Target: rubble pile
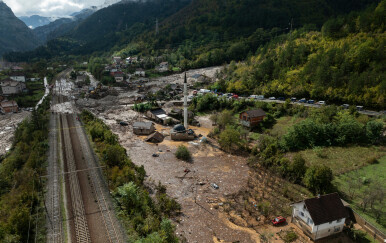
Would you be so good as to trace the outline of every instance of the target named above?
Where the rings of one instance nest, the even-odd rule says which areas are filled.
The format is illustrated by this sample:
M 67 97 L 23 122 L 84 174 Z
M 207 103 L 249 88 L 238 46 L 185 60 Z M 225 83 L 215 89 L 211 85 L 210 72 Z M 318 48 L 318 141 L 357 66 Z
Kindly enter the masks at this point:
M 0 118 L 0 155 L 3 155 L 11 148 L 13 136 L 14 136 L 14 132 L 16 129 L 19 123 L 21 122 L 30 115 L 30 112 L 24 111 L 22 111 L 22 112 L 14 114 L 13 113 L 5 115 L 1 115 Z

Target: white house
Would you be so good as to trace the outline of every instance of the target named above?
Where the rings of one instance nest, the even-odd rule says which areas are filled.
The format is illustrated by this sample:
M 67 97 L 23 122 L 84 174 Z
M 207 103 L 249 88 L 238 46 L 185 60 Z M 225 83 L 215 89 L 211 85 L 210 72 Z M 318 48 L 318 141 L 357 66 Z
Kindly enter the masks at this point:
M 3 95 L 9 95 L 21 93 L 26 87 L 25 83 L 12 80 L 4 80 L 0 82 L 0 83 Z
M 129 57 L 127 58 L 126 59 L 126 64 L 131 64 L 139 62 L 138 61 L 138 57 Z
M 138 76 L 145 77 L 145 71 L 142 69 L 137 69 L 134 74 L 134 75 Z
M 335 234 L 342 232 L 347 217 L 348 219 L 348 213 L 341 200 L 338 193 L 333 193 L 297 202 L 292 204 L 293 209 L 291 222 L 295 223 L 304 233 L 312 239 L 316 240 Z
M 10 79 L 15 80 L 13 81 L 25 82 L 26 80 L 25 75 L 23 74 L 17 73 L 14 73 L 10 74 Z

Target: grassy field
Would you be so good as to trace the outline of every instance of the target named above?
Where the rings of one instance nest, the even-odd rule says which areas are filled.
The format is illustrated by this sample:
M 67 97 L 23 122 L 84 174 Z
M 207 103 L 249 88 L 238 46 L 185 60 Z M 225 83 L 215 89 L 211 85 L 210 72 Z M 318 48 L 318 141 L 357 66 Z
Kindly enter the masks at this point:
M 346 198 L 355 210 L 363 216 L 367 220 L 379 229 L 386 233 L 386 203 L 385 199 L 386 189 L 386 156 L 383 156 L 378 163 L 366 166 L 354 171 L 336 176 L 334 180 L 334 184 L 338 189 L 340 191 L 346 193 Z M 364 209 L 364 203 L 367 201 L 366 207 Z M 371 205 L 371 201 L 374 200 L 372 207 Z M 379 220 L 376 220 L 377 216 Z
M 280 137 L 287 133 L 288 129 L 295 124 L 300 122 L 301 121 L 305 119 L 303 118 L 292 116 L 285 116 L 278 119 L 277 118 L 276 124 L 273 126 L 274 127 L 266 132 L 270 134 L 270 135 Z
M 329 166 L 332 170 L 335 176 L 337 175 L 358 169 L 369 164 L 368 161 L 373 158 L 379 159 L 386 156 L 386 148 L 382 146 L 381 147 L 371 146 L 367 147 L 355 146 L 350 147 L 337 147 L 317 148 L 305 150 L 299 152 L 306 161 L 308 165 L 316 165 L 320 164 Z M 289 156 L 292 156 L 296 153 L 289 153 Z

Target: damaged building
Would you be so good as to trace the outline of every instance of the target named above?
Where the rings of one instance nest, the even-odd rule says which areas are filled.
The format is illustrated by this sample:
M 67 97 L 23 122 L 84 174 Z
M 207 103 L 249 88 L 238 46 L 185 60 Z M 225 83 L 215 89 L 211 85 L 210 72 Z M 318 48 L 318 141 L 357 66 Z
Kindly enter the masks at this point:
M 153 123 L 151 122 L 135 122 L 133 125 L 133 130 L 134 134 L 139 135 L 148 135 L 152 134 L 155 130 L 155 127 Z

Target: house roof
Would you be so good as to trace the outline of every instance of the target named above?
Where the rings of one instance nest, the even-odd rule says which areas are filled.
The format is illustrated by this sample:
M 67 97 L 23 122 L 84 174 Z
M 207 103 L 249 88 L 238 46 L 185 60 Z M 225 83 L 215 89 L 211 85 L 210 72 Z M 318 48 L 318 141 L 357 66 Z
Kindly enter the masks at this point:
M 12 77 L 21 76 L 26 76 L 22 73 L 10 73 L 9 77 L 10 76 Z
M 344 218 L 347 218 L 348 216 L 346 209 L 343 204 L 337 192 L 309 199 L 304 200 L 306 206 L 315 225 L 318 225 Z
M 164 110 L 160 108 L 152 110 L 150 112 L 155 115 L 157 116 L 158 115 L 166 114 L 165 110 Z
M 140 128 L 147 129 L 151 129 L 151 128 L 153 124 L 152 122 L 136 122 L 133 124 L 133 128 Z
M 115 74 L 114 72 L 114 77 L 124 77 L 125 75 L 121 72 L 116 72 Z
M 21 82 L 17 81 L 9 80 L 5 80 L 7 81 L 1 81 L 1 86 L 3 87 L 8 86 L 15 87 L 21 84 Z
M 4 108 L 9 107 L 11 107 L 18 106 L 16 101 L 12 101 L 14 100 L 10 101 L 6 101 L 0 102 L 0 106 Z
M 161 143 L 163 141 L 164 137 L 161 133 L 157 132 L 154 133 L 146 138 L 147 143 L 148 142 Z
M 251 110 L 245 112 L 249 115 L 248 116 L 253 118 L 254 117 L 258 117 L 265 116 L 266 114 L 260 107 L 259 109 Z

